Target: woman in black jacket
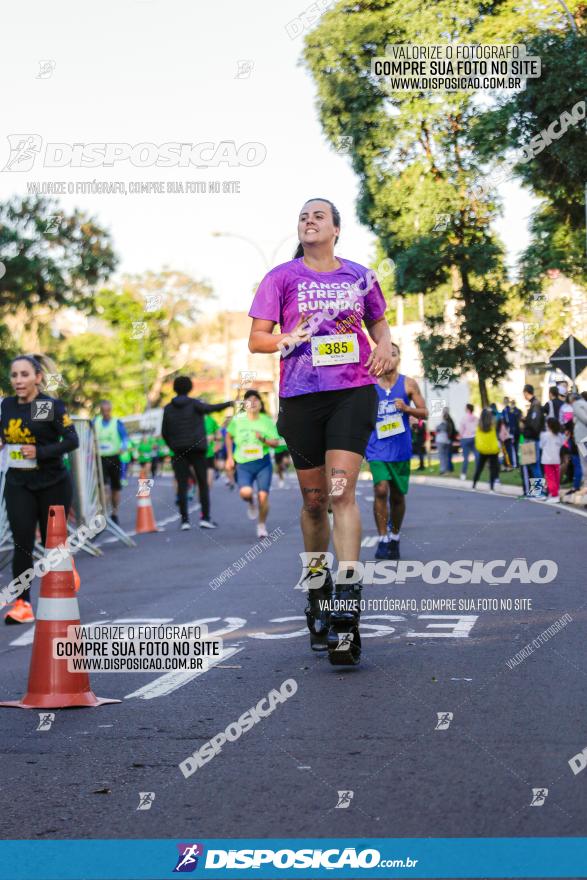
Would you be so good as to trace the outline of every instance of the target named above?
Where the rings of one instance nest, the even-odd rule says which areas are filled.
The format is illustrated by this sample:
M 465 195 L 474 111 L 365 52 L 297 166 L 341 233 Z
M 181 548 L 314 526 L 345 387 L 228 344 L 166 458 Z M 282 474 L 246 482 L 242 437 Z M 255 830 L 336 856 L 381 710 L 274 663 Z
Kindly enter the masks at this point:
M 8 466 L 4 492 L 7 514 L 14 542 L 12 570 L 14 580 L 33 567 L 33 553 L 36 531 L 38 526 L 45 545 L 49 506 L 62 504 L 67 518 L 72 498 L 71 480 L 63 462 L 63 455 L 77 448 L 79 444 L 78 436 L 62 401 L 48 396 L 42 390 L 43 368 L 36 356 L 20 355 L 11 362 L 10 379 L 15 395 L 3 399 L 0 405 L 0 442 L 5 446 Z M 30 600 L 30 589 L 26 588 L 5 615 L 5 624 L 24 624 L 35 620 Z

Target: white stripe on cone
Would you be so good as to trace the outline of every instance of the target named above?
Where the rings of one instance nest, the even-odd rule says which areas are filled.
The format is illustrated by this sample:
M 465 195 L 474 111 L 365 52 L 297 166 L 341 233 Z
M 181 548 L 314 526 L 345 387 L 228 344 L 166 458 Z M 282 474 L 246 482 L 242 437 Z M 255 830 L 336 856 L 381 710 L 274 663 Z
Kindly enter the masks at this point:
M 67 621 L 80 619 L 79 606 L 76 598 L 50 598 L 40 597 L 38 601 L 36 616 L 37 620 L 54 621 Z
M 50 566 L 50 571 L 57 571 L 62 572 L 66 571 L 71 572 L 73 571 L 73 567 L 72 558 L 69 554 L 66 558 L 62 558 L 59 562 Z

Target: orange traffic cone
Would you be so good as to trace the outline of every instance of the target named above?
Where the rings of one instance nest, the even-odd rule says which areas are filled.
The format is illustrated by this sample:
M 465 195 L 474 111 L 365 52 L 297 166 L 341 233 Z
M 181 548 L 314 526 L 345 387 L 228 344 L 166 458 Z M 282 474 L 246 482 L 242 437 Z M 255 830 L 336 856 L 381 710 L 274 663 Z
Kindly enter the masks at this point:
M 154 514 L 150 496 L 150 488 L 147 487 L 145 493 L 141 495 L 140 481 L 139 484 L 139 492 L 137 496 L 137 511 L 135 533 L 139 534 L 157 532 L 158 529 Z M 141 468 L 139 481 L 146 480 L 145 468 Z
M 62 561 L 42 577 L 39 599 L 37 609 L 34 639 L 27 692 L 21 701 L 0 702 L 0 706 L 30 709 L 36 708 L 45 709 L 79 706 L 98 706 L 105 703 L 115 703 L 121 700 L 99 698 L 91 691 L 88 672 L 68 672 L 66 658 L 56 660 L 53 655 L 53 639 L 67 639 L 67 627 L 80 625 L 79 607 L 75 594 L 72 556 Z M 64 506 L 49 507 L 46 550 L 50 550 L 66 542 L 67 532 Z
M 74 579 L 74 590 L 76 593 L 79 591 L 81 584 L 81 579 L 76 567 L 75 562 L 72 555 L 71 560 Z

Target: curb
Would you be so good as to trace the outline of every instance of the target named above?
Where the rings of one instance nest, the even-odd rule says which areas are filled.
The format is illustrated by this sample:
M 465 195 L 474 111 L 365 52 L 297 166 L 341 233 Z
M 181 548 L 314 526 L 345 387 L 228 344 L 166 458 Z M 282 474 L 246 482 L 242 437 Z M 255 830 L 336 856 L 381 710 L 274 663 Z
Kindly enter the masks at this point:
M 419 485 L 427 485 L 440 488 L 446 488 L 454 490 L 472 491 L 472 480 L 461 481 L 456 479 L 425 476 L 410 476 L 410 482 Z M 490 493 L 488 484 L 479 484 L 476 491 L 497 496 L 523 497 L 523 490 L 519 487 L 501 485 L 494 493 Z M 557 506 L 552 504 L 552 509 L 564 511 L 587 518 L 587 510 L 584 505 L 571 501 L 561 503 Z M 538 499 L 527 498 L 528 502 L 542 505 L 549 508 L 551 507 Z

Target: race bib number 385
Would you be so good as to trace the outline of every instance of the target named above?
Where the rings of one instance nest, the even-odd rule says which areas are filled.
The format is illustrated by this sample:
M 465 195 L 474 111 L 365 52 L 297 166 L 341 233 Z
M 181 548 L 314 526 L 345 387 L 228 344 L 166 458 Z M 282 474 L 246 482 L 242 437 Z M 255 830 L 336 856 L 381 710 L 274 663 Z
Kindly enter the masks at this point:
M 357 363 L 359 359 L 359 350 L 357 334 L 341 334 L 314 336 L 311 341 L 312 351 L 312 362 L 314 366 L 331 366 L 349 363 Z

